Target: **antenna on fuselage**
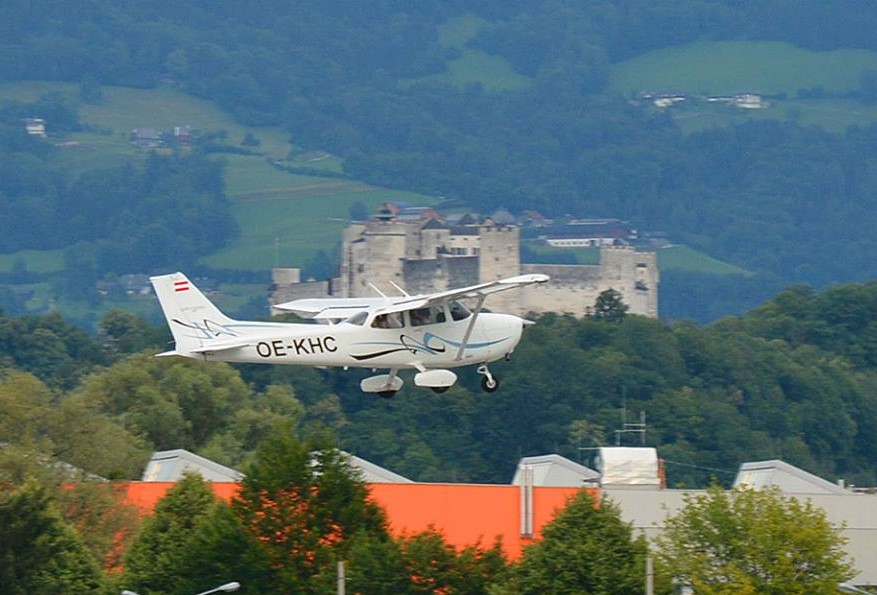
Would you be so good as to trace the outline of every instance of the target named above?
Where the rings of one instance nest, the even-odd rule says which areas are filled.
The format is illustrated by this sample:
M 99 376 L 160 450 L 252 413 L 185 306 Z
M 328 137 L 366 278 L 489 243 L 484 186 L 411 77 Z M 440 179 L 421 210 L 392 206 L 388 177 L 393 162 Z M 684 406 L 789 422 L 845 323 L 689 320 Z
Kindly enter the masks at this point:
M 379 289 L 371 282 L 369 280 L 368 285 L 382 297 L 388 300 L 388 296 L 385 294 Z
M 411 297 L 404 289 L 391 280 L 390 279 L 390 284 L 401 293 L 403 297 Z

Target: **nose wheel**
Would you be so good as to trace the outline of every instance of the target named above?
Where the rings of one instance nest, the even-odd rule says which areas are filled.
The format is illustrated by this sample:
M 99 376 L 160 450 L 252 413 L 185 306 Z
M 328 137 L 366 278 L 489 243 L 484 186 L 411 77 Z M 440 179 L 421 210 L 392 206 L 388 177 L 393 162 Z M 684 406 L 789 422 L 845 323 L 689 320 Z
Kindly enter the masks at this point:
M 477 367 L 476 372 L 484 376 L 481 380 L 481 386 L 482 390 L 488 393 L 494 393 L 499 387 L 499 379 L 493 376 L 486 365 L 482 364 Z

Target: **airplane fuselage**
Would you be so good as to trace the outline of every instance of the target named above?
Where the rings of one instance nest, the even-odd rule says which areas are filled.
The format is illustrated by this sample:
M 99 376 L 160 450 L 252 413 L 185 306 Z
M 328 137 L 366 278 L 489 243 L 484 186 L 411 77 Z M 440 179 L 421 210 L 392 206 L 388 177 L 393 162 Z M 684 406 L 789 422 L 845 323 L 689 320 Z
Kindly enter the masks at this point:
M 205 321 L 203 327 L 189 330 L 203 334 L 205 348 L 209 344 L 207 339 L 215 340 L 217 334 L 232 338 L 246 335 L 248 344 L 232 349 L 220 349 L 189 354 L 192 358 L 239 363 L 253 363 L 374 368 L 448 368 L 495 361 L 511 354 L 521 338 L 523 322 L 518 316 L 483 312 L 476 321 L 467 339 L 468 319 L 414 327 L 380 329 L 343 322 L 331 325 L 287 323 L 246 323 L 219 325 Z

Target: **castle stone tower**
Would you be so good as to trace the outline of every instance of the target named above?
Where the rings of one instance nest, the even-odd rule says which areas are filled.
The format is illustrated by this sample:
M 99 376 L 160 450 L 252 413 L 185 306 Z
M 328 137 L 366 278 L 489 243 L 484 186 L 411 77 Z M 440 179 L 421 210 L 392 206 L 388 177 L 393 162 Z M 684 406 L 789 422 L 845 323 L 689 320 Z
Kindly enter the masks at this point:
M 497 226 L 488 221 L 479 228 L 479 250 L 478 254 L 479 272 L 479 283 L 493 281 L 504 278 L 519 275 L 521 271 L 520 254 L 520 228 L 516 226 Z M 486 303 L 487 307 L 496 311 L 509 312 L 520 312 L 520 293 L 516 291 L 508 291 L 499 293 L 489 297 Z
M 658 290 L 659 276 L 656 252 L 639 252 L 628 246 L 614 246 L 601 249 L 601 275 L 600 292 L 610 288 L 620 292 L 631 313 L 654 317 L 658 316 Z
M 348 297 L 360 297 L 377 295 L 372 285 L 388 294 L 395 293 L 393 283 L 404 287 L 403 266 L 409 242 L 410 227 L 402 222 L 383 221 L 370 221 L 360 228 L 360 234 L 354 239 L 357 234 L 346 235 L 344 244 L 342 274 Z

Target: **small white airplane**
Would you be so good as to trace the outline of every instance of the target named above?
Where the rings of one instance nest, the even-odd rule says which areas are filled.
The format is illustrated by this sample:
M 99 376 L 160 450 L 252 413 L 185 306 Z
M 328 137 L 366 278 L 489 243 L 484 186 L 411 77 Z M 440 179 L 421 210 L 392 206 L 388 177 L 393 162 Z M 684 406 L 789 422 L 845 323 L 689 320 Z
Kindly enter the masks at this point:
M 391 398 L 404 384 L 398 373 L 402 369 L 415 369 L 414 384 L 442 393 L 456 383 L 457 375 L 449 369 L 474 364 L 482 376 L 482 390 L 493 393 L 500 383 L 486 364 L 510 356 L 520 340 L 523 327 L 530 322 L 513 315 L 481 312 L 484 301 L 489 294 L 550 280 L 546 274 L 528 274 L 426 295 L 392 297 L 303 299 L 273 306 L 324 324 L 244 321 L 230 319 L 220 312 L 184 274 L 179 272 L 150 278 L 175 341 L 175 349 L 158 355 L 174 355 L 209 361 L 304 365 L 319 367 L 368 368 L 389 372 L 365 378 L 360 385 L 362 391 Z M 470 310 L 457 300 L 475 299 L 474 309 Z

